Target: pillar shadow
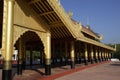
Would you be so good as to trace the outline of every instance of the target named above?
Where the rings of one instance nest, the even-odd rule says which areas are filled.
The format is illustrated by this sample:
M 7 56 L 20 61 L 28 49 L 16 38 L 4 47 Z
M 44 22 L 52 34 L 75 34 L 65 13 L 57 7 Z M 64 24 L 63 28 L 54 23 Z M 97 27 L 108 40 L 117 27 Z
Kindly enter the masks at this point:
M 29 70 L 34 71 L 41 75 L 41 76 L 45 75 L 45 73 L 39 70 L 37 70 L 41 67 L 38 65 L 33 66 L 35 65 L 31 66 L 27 66 L 24 70 L 23 68 L 23 72 L 25 70 Z M 13 66 L 12 71 L 12 80 L 14 77 L 17 73 L 17 66 Z M 29 74 L 29 73 L 28 72 L 28 74 Z

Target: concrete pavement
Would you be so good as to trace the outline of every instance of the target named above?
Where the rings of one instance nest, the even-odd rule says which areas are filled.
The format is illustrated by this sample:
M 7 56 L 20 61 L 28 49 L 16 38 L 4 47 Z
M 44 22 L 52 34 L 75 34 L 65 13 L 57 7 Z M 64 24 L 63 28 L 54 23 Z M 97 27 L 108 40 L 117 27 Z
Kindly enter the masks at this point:
M 43 68 L 39 68 L 38 66 L 38 68 L 35 66 L 31 68 L 33 69 L 29 69 L 29 68 L 23 71 L 23 75 L 22 76 L 18 76 L 16 73 L 16 69 L 13 69 L 13 80 L 120 80 L 120 62 L 101 62 L 103 63 L 91 64 L 87 66 L 82 65 L 84 64 L 78 64 L 76 65 L 76 69 L 70 69 L 70 66 L 65 66 L 52 68 L 52 75 L 50 76 L 45 76 L 44 74 L 44 70 Z M 2 70 L 0 70 L 0 80 L 1 80 Z
M 89 68 L 76 72 L 69 75 L 64 76 L 56 79 L 54 80 L 120 80 L 120 62 L 112 62 L 108 63 L 102 64 L 98 66 L 96 66 Z

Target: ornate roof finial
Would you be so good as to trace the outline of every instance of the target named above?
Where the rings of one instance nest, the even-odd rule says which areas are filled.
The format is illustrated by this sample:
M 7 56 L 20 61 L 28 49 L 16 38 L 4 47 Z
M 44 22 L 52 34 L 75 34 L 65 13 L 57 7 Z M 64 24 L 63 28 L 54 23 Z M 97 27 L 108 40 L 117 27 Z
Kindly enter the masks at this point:
M 101 41 L 103 39 L 103 35 L 101 35 L 100 38 Z
M 79 22 L 79 25 L 82 26 L 82 22 Z
M 86 25 L 86 28 L 89 29 L 90 29 L 90 25 Z
M 68 14 L 69 17 L 71 18 L 73 14 L 73 12 L 71 11 L 69 11 Z
M 61 5 L 60 0 L 56 0 L 59 4 L 60 5 Z

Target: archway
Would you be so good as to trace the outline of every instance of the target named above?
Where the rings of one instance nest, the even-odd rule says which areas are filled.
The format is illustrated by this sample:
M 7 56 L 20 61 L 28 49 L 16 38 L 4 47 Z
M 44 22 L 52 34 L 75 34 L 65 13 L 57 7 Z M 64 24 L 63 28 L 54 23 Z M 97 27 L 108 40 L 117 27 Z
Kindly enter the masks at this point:
M 44 47 L 42 42 L 38 35 L 34 32 L 32 31 L 28 31 L 26 32 L 22 35 L 20 37 L 16 42 L 15 45 L 15 49 L 19 50 L 18 51 L 18 75 L 22 75 L 22 69 L 25 69 L 27 65 L 28 66 L 33 67 L 31 66 L 38 64 L 42 66 L 43 66 L 44 60 Z

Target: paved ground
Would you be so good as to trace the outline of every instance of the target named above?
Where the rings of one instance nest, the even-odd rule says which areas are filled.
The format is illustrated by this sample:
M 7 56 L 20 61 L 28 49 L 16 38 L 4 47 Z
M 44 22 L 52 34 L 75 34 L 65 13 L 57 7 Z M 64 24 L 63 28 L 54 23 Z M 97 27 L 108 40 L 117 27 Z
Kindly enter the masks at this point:
M 112 62 L 108 63 L 97 66 L 82 70 L 83 71 L 79 71 L 75 73 L 62 77 L 55 79 L 56 80 L 120 80 L 120 62 Z
M 42 68 L 36 68 L 39 66 L 35 66 L 31 68 L 33 69 L 28 68 L 28 69 L 23 71 L 23 75 L 21 76 L 16 75 L 16 69 L 13 70 L 13 80 L 120 80 L 120 62 L 101 62 L 103 63 L 88 65 L 89 66 L 85 66 L 82 64 L 76 65 L 76 69 L 70 69 L 70 66 L 57 67 L 52 69 L 52 75 L 50 76 L 45 76 L 44 73 L 44 69 Z M 0 80 L 1 80 L 1 76 L 2 70 L 0 70 Z

